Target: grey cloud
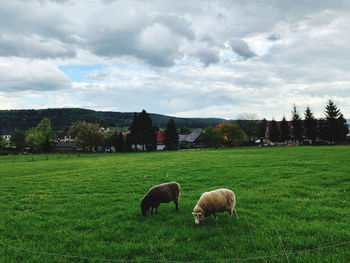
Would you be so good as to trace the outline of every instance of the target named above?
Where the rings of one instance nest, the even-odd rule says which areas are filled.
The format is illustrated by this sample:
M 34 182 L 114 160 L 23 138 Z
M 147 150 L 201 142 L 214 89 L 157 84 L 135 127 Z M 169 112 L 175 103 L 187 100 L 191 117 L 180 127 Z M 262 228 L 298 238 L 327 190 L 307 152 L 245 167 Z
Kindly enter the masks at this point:
M 194 40 L 195 38 L 195 34 L 193 30 L 191 29 L 191 25 L 189 22 L 182 18 L 178 16 L 172 15 L 165 15 L 161 14 L 163 15 L 156 15 L 154 19 L 155 22 L 160 23 L 167 26 L 169 28 L 176 34 L 184 36 L 188 39 L 190 40 Z
M 76 57 L 76 51 L 70 46 L 56 40 L 50 40 L 40 39 L 36 36 L 27 37 L 16 35 L 0 35 L 0 55 L 5 57 L 10 56 L 15 56 L 25 58 L 37 58 L 42 59 L 51 58 L 55 58 Z
M 194 56 L 200 60 L 205 66 L 209 66 L 211 64 L 219 63 L 220 59 L 218 51 L 212 49 L 206 48 L 202 48 L 200 49 L 194 53 Z
M 151 65 L 161 67 L 166 67 L 171 66 L 175 63 L 174 60 L 180 55 L 177 49 L 176 45 L 171 46 L 168 48 L 163 49 L 163 50 L 156 45 L 142 45 L 140 38 L 141 32 L 131 32 L 120 30 L 117 30 L 109 32 L 105 32 L 102 34 L 98 34 L 93 37 L 89 40 L 89 48 L 96 54 L 100 56 L 108 57 L 127 56 L 132 56 L 140 59 Z
M 74 31 L 77 30 L 70 19 L 70 17 L 66 17 L 62 12 L 58 5 L 42 5 L 36 1 L 26 1 L 22 3 L 17 1 L 12 1 L 8 4 L 4 3 L 8 1 L 0 1 L 0 18 L 1 16 L 0 31 L 0 35 L 9 34 L 14 34 L 25 36 L 38 35 L 45 39 L 46 38 L 57 39 L 64 43 L 74 44 L 76 40 L 74 33 L 78 34 L 79 33 Z
M 280 39 L 282 37 L 277 33 L 273 33 L 271 34 L 266 38 L 271 41 L 276 41 Z
M 121 10 L 115 14 L 114 10 L 110 12 L 104 13 L 104 17 L 96 23 L 92 24 L 84 37 L 87 41 L 89 49 L 94 53 L 100 56 L 109 57 L 128 56 L 140 59 L 153 66 L 160 67 L 168 67 L 174 65 L 176 59 L 180 59 L 183 55 L 179 50 L 179 46 L 182 40 L 180 36 L 174 32 L 188 35 L 190 38 L 190 31 L 186 31 L 184 22 L 173 17 L 159 17 L 156 21 L 141 10 L 136 9 L 131 12 L 125 12 Z M 115 21 L 115 16 L 119 17 L 119 21 Z M 173 27 L 169 29 L 168 25 Z
M 245 41 L 238 39 L 233 39 L 235 40 L 231 40 L 230 43 L 232 50 L 238 55 L 246 59 L 256 56 L 257 55 L 253 52 Z
M 217 46 L 218 46 L 222 47 L 222 45 L 217 42 L 213 37 L 208 34 L 203 35 L 200 39 L 200 41 L 207 43 L 210 47 Z

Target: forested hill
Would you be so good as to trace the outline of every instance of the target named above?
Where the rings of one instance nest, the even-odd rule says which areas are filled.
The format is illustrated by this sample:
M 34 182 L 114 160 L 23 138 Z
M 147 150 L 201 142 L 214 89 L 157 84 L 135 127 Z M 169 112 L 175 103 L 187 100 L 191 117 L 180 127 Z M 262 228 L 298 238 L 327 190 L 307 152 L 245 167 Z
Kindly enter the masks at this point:
M 50 118 L 53 129 L 57 132 L 66 130 L 74 122 L 78 120 L 84 120 L 93 123 L 103 120 L 113 127 L 129 127 L 133 118 L 133 113 L 112 112 L 106 111 L 98 111 L 75 108 L 59 108 L 57 109 L 27 110 L 0 110 L 0 133 L 6 133 L 11 132 L 16 128 L 25 130 L 35 126 L 45 117 Z M 224 121 L 224 119 L 214 118 L 177 118 L 173 117 L 178 128 L 202 128 L 208 126 L 214 126 L 218 123 Z M 154 124 L 161 128 L 164 128 L 171 117 L 159 114 L 150 114 Z

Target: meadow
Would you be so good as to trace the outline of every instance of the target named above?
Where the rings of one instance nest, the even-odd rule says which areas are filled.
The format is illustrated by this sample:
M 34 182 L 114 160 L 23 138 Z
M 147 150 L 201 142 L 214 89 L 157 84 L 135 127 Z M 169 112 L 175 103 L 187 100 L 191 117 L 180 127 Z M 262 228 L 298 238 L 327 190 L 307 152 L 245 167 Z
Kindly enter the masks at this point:
M 242 261 L 257 262 L 350 262 L 350 146 L 321 146 L 314 147 L 233 148 L 229 149 L 117 154 L 83 154 L 79 156 L 72 154 L 50 155 L 47 161 L 45 155 L 36 155 L 33 162 L 29 162 L 30 156 L 0 156 L 0 262 L 76 262 L 185 261 L 238 262 Z M 227 213 L 219 213 L 217 222 L 212 216 L 199 225 L 195 225 L 191 212 L 202 192 L 224 187 L 234 190 L 237 198 L 236 208 L 239 219 L 229 217 Z M 151 186 L 170 181 L 181 183 L 181 196 L 177 213 L 174 203 L 161 204 L 157 215 L 141 217 L 140 201 Z

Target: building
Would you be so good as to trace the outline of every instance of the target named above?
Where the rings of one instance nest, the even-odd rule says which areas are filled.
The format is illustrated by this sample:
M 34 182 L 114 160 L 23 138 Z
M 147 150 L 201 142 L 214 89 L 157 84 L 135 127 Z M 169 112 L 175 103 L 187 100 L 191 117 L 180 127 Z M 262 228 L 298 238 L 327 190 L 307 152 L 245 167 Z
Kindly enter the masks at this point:
M 180 134 L 179 137 L 179 144 L 180 148 L 186 149 L 196 147 L 200 147 L 201 145 L 198 141 L 198 139 L 202 132 L 202 129 L 198 129 L 189 134 Z
M 165 146 L 164 142 L 165 138 L 165 131 L 158 131 L 156 132 L 157 136 L 157 143 L 156 150 L 165 150 Z

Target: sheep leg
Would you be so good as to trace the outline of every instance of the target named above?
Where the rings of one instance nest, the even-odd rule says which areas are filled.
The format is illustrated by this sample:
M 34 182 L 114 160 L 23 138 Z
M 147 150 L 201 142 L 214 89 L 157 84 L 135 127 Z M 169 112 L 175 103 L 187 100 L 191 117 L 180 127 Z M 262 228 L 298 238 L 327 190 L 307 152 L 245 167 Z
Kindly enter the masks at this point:
M 153 206 L 151 210 L 151 215 L 153 215 Z
M 178 201 L 174 201 L 176 206 L 176 211 L 178 211 Z
M 156 215 L 159 213 L 157 211 L 158 207 L 157 205 L 156 210 L 155 216 Z
M 213 213 L 213 215 L 216 221 L 218 220 L 216 213 Z
M 236 211 L 235 208 L 233 208 L 233 212 L 235 215 L 238 220 L 238 216 Z

